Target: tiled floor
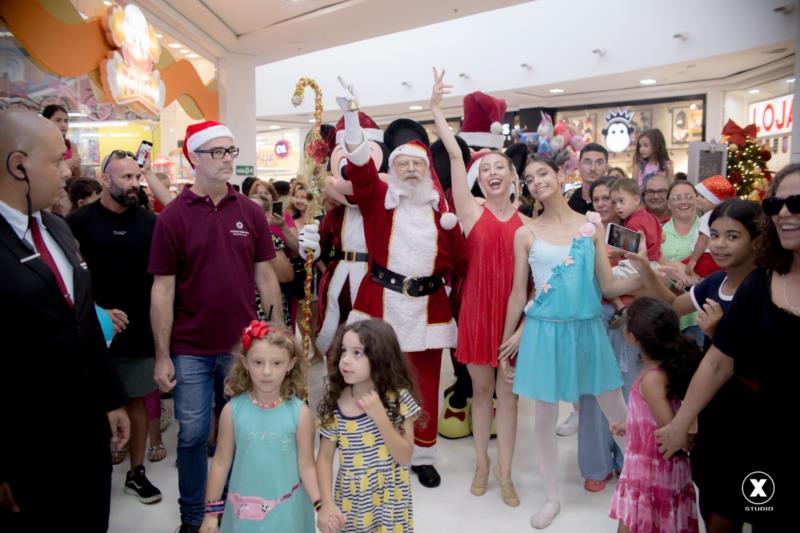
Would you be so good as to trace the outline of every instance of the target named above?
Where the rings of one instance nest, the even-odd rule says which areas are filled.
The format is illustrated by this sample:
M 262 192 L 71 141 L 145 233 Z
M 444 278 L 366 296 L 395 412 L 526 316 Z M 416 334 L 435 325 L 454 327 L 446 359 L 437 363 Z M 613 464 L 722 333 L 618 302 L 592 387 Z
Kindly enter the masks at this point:
M 438 467 L 443 479 L 441 487 L 429 490 L 415 482 L 413 489 L 415 529 L 418 533 L 456 532 L 461 533 L 527 532 L 533 530 L 529 525 L 530 516 L 543 502 L 543 488 L 534 466 L 532 446 L 533 403 L 522 399 L 520 403 L 519 424 L 514 466 L 514 479 L 522 504 L 515 509 L 502 504 L 497 485 L 491 477 L 488 493 L 481 497 L 472 496 L 468 491 L 474 469 L 472 439 L 468 438 L 455 441 L 440 439 Z M 166 460 L 154 464 L 146 463 L 148 477 L 164 494 L 163 502 L 149 506 L 140 504 L 135 497 L 122 493 L 127 462 L 115 468 L 112 484 L 110 533 L 172 533 L 179 524 L 177 474 L 175 455 L 177 424 L 174 420 L 164 435 L 169 454 Z M 606 516 L 616 482 L 610 482 L 603 493 L 589 493 L 582 488 L 583 481 L 577 468 L 577 434 L 569 437 L 558 437 L 560 484 L 562 511 L 547 531 L 554 533 L 573 532 L 616 532 L 617 524 Z M 318 400 L 323 365 L 312 366 L 312 403 Z M 442 389 L 453 380 L 449 357 L 444 357 Z M 561 420 L 571 411 L 571 404 L 561 404 Z M 490 457 L 495 458 L 495 444 L 493 440 L 490 446 Z

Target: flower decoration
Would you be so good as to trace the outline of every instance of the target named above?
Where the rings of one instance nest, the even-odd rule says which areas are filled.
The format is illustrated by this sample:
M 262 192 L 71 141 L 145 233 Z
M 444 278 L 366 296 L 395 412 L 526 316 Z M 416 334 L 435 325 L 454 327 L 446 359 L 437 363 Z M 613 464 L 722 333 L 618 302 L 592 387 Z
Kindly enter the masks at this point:
M 592 211 L 587 211 L 586 216 L 587 221 L 597 226 L 602 222 L 602 219 L 600 214 L 596 212 Z
M 579 229 L 580 234 L 584 237 L 593 237 L 596 231 L 596 226 L 593 224 L 588 222 L 583 224 Z
M 317 139 L 309 144 L 306 148 L 308 155 L 312 157 L 316 164 L 322 165 L 325 159 L 328 155 L 328 147 L 327 143 L 320 139 Z
M 549 283 L 545 282 L 542 286 L 541 288 L 542 292 L 546 294 L 547 293 L 552 289 L 552 287 Z
M 564 260 L 564 264 L 567 266 L 573 265 L 574 263 L 574 259 L 571 257 L 573 256 L 568 255 Z
M 242 342 L 245 353 L 249 350 L 253 340 L 263 339 L 270 331 L 270 327 L 267 323 L 257 320 L 253 320 L 247 327 L 243 329 L 242 336 Z

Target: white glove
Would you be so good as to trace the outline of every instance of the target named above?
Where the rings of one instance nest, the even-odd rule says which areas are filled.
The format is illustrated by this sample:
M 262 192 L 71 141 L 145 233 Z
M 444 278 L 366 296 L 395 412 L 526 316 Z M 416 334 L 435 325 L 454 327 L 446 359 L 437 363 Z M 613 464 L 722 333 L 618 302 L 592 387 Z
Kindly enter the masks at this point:
M 336 101 L 344 115 L 345 135 L 345 142 L 347 145 L 356 146 L 361 144 L 363 140 L 363 134 L 359 122 L 357 109 L 358 107 L 355 91 L 352 85 L 348 85 L 339 75 L 338 79 L 344 90 L 345 94 L 341 96 L 336 96 Z
M 317 224 L 306 224 L 298 234 L 299 250 L 299 254 L 304 260 L 307 259 L 307 251 L 310 250 L 313 252 L 313 260 L 316 261 L 321 256 L 320 236 Z

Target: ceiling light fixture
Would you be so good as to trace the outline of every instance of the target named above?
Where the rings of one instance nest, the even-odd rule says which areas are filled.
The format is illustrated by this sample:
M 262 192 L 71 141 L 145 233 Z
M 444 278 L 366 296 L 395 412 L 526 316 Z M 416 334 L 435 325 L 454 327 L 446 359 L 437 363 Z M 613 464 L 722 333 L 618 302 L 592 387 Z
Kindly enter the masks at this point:
M 309 119 L 308 122 L 311 123 L 315 123 L 315 119 L 311 118 L 313 119 Z
M 103 4 L 107 6 L 111 6 L 112 4 L 112 2 L 108 0 L 104 0 L 103 3 Z
M 181 49 L 180 52 L 184 54 L 189 54 L 190 52 L 190 50 L 183 48 L 185 49 Z
M 461 72 L 463 73 L 459 73 L 458 76 L 464 79 L 469 79 L 469 74 L 465 73 Z
M 164 37 L 163 34 L 159 33 L 158 34 L 157 32 L 156 37 L 160 39 Z
M 415 111 L 419 111 L 423 109 L 423 106 L 417 105 L 411 105 L 410 107 L 409 105 L 409 110 Z
M 688 36 L 688 33 L 684 32 L 680 32 L 673 34 L 673 36 L 672 36 L 674 39 L 687 40 Z
M 200 56 L 198 54 L 194 53 L 190 53 L 186 55 L 188 58 L 195 59 L 200 58 Z
M 269 129 L 273 130 L 280 129 L 280 127 L 282 126 L 273 124 L 269 126 Z
M 549 90 L 549 92 L 552 94 L 560 94 L 565 92 L 564 89 L 558 88 L 554 88 Z
M 754 95 L 760 93 L 760 89 L 752 89 L 748 91 L 749 94 L 753 94 Z
M 606 52 L 606 50 L 602 48 L 596 48 L 592 50 L 592 53 L 599 56 L 605 56 Z
M 796 78 L 790 78 L 786 80 L 785 79 L 786 83 L 794 83 L 796 80 Z
M 520 66 L 521 68 L 528 69 L 528 70 L 532 69 L 533 65 L 528 63 L 521 63 Z
M 170 48 L 175 49 L 183 48 L 185 47 L 181 44 L 177 43 L 171 43 L 167 45 L 169 49 Z
M 644 79 L 641 79 L 639 83 L 643 85 L 652 85 L 657 83 L 658 82 L 654 79 L 648 78 Z

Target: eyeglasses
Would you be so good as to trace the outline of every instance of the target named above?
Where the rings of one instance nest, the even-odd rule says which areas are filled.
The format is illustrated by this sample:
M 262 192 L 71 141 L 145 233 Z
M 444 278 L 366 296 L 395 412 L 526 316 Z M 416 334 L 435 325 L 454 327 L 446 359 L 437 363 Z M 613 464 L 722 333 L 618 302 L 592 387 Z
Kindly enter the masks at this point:
M 662 196 L 667 194 L 668 190 L 666 189 L 653 189 L 649 190 L 645 190 L 644 193 L 645 196 Z
M 782 209 L 785 204 L 790 214 L 800 214 L 800 195 L 792 195 L 785 198 L 775 197 L 764 199 L 762 202 L 762 208 L 765 214 L 769 216 L 777 215 Z
M 233 160 L 238 156 L 240 150 L 236 147 L 223 148 L 219 147 L 210 149 L 206 150 L 195 150 L 194 153 L 203 153 L 210 154 L 213 159 L 222 159 L 226 154 L 230 155 Z
M 685 200 L 686 201 L 692 201 L 696 199 L 696 195 L 695 194 L 687 193 L 688 194 L 680 195 L 675 195 L 670 197 L 670 200 L 676 202 Z
M 113 150 L 107 157 L 105 161 L 102 169 L 102 173 L 105 173 L 110 162 L 113 158 L 124 159 L 129 157 L 135 160 L 136 156 L 132 152 L 123 150 Z

